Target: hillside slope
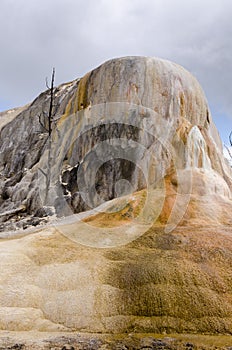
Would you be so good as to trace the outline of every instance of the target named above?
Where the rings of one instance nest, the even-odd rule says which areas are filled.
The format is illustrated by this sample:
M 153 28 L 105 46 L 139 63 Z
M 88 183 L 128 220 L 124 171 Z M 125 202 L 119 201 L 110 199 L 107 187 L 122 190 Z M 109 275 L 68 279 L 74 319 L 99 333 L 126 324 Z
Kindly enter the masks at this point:
M 36 100 L 1 129 L 0 154 L 0 218 L 2 231 L 0 245 L 1 264 L 0 279 L 0 329 L 14 331 L 36 331 L 124 333 L 131 332 L 158 333 L 232 333 L 232 258 L 231 201 L 232 176 L 230 167 L 223 157 L 221 142 L 211 116 L 203 91 L 194 77 L 180 66 L 157 58 L 127 57 L 108 61 L 82 78 L 55 88 L 54 129 L 50 139 L 39 121 L 49 107 L 49 91 L 42 93 Z

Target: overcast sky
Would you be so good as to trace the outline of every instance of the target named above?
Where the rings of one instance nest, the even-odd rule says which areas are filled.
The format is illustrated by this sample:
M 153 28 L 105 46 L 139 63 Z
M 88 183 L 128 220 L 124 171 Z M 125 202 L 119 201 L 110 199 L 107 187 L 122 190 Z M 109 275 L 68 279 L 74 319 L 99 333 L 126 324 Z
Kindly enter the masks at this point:
M 24 104 L 34 99 L 45 87 L 44 82 L 47 75 L 49 78 L 53 65 L 56 69 L 56 84 L 72 80 L 84 74 L 110 58 L 131 55 L 155 56 L 171 60 L 182 65 L 196 76 L 203 88 L 207 97 L 212 114 L 223 139 L 227 142 L 227 136 L 232 126 L 232 0 L 226 0 L 86 0 L 0 0 L 0 111 Z

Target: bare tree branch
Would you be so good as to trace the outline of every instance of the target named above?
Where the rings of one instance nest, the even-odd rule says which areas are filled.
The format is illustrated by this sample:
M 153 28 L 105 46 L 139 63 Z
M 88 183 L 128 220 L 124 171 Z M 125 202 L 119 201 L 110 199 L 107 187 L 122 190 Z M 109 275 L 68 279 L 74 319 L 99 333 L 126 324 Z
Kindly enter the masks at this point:
M 41 114 L 39 114 L 39 122 L 43 129 L 47 132 L 48 132 L 48 130 L 42 122 L 41 119 Z
M 51 81 L 50 94 L 50 104 L 49 109 L 48 120 L 49 124 L 48 129 L 49 136 L 51 135 L 52 131 L 52 126 L 53 112 L 52 114 L 53 108 L 54 91 L 54 82 L 55 72 L 55 68 L 53 68 Z
M 47 114 L 45 111 L 42 111 L 44 117 L 44 121 L 41 120 L 41 113 L 39 116 L 39 122 L 43 129 L 47 132 L 48 132 L 49 136 L 50 137 L 52 133 L 53 125 L 52 127 L 53 119 L 53 107 L 55 106 L 54 101 L 54 88 L 55 72 L 55 68 L 53 68 L 52 73 L 51 79 L 51 83 L 50 87 L 48 84 L 48 80 L 46 77 L 46 86 L 49 90 L 50 94 L 49 111 Z M 46 126 L 48 123 L 48 127 Z M 47 119 L 47 123 L 46 121 Z
M 227 151 L 229 156 L 230 156 L 230 157 L 232 161 L 232 153 L 231 149 L 232 145 L 232 130 L 229 135 L 229 139 L 230 147 L 229 147 L 226 145 L 223 146 L 225 147 Z M 230 161 L 231 166 L 232 168 L 232 164 Z
M 38 168 L 39 172 L 40 170 L 42 174 L 47 178 L 47 174 L 40 168 Z
M 47 89 L 51 90 L 50 89 L 50 87 L 48 83 L 48 79 L 47 76 L 45 82 Z

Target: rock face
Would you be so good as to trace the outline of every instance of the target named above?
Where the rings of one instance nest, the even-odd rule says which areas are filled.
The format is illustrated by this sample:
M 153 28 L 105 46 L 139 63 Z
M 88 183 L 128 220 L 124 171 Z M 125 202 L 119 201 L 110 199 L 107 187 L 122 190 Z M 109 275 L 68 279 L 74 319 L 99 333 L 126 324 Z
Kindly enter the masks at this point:
M 48 214 L 62 218 L 47 227 L 29 231 L 28 236 L 21 231 L 18 239 L 12 239 L 12 233 L 3 232 L 2 237 L 11 236 L 0 244 L 1 259 L 3 268 L 0 276 L 1 286 L 0 329 L 21 330 L 108 332 L 196 332 L 231 333 L 232 312 L 231 303 L 231 215 L 232 203 L 231 199 L 232 179 L 231 170 L 222 155 L 222 146 L 203 93 L 196 79 L 179 65 L 159 59 L 139 57 L 128 57 L 109 61 L 80 79 L 56 88 L 55 93 L 53 132 L 50 139 L 40 122 L 44 118 L 49 107 L 49 91 L 42 93 L 36 100 L 1 129 L 0 160 L 0 217 L 2 230 L 32 226 L 49 219 Z
M 46 126 L 46 113 L 49 108 L 49 91 L 43 93 L 14 119 L 2 128 L 1 133 L 0 181 L 1 197 L 1 212 L 5 213 L 23 206 L 24 210 L 23 216 L 36 214 L 45 206 L 53 207 L 58 217 L 96 207 L 108 200 L 149 187 L 156 188 L 164 177 L 177 177 L 174 181 L 177 186 L 172 190 L 183 192 L 183 180 L 185 184 L 185 194 L 200 189 L 191 190 L 192 180 L 188 180 L 190 168 L 192 177 L 201 179 L 200 171 L 205 179 L 203 186 L 211 186 L 211 194 L 218 194 L 229 197 L 231 186 L 231 173 L 222 156 L 222 146 L 210 114 L 203 92 L 194 77 L 180 66 L 170 62 L 153 58 L 129 57 L 109 61 L 80 79 L 55 89 L 53 136 L 50 144 L 47 134 L 40 121 Z M 214 176 L 216 184 L 212 186 L 212 172 Z M 208 175 L 211 181 L 205 180 Z

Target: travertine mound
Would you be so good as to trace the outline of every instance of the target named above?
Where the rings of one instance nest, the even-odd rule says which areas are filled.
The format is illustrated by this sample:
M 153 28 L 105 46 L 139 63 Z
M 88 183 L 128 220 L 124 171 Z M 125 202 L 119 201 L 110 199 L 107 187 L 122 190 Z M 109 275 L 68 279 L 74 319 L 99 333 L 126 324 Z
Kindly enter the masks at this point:
M 144 188 L 160 186 L 160 181 L 169 177 L 170 189 L 166 183 L 167 192 L 185 194 L 200 192 L 199 196 L 214 195 L 230 198 L 231 180 L 231 170 L 223 159 L 221 142 L 211 117 L 204 94 L 196 79 L 183 68 L 173 63 L 155 58 L 135 57 L 127 57 L 109 61 L 80 79 L 60 86 L 55 89 L 53 133 L 49 144 L 47 132 L 41 124 L 47 126 L 46 117 L 50 102 L 49 91 L 43 93 L 31 104 L 1 129 L 0 184 L 2 221 L 8 220 L 8 227 L 14 227 L 15 215 L 26 216 L 31 215 L 42 216 L 44 206 L 49 208 L 49 213 L 54 212 L 60 217 L 96 207 L 106 201 Z M 161 220 L 167 220 L 174 204 L 169 198 Z M 20 221 L 16 226 L 36 225 L 40 220 L 32 218 L 27 222 Z
M 165 332 L 232 333 L 231 239 L 231 193 L 232 183 L 231 170 L 223 157 L 221 142 L 214 124 L 204 95 L 196 79 L 182 67 L 170 62 L 154 58 L 128 57 L 109 61 L 80 79 L 55 88 L 55 99 L 53 132 L 50 139 L 41 124 L 49 107 L 49 92 L 44 92 L 29 106 L 1 129 L 0 177 L 2 230 L 39 224 L 46 214 L 63 217 L 46 227 L 18 233 L 4 232 L 0 245 L 1 263 L 0 286 L 0 329 L 11 330 L 110 332 Z
M 141 237 L 126 245 L 109 248 L 92 248 L 73 241 L 63 235 L 62 227 L 40 230 L 22 238 L 1 242 L 0 247 L 1 259 L 0 324 L 1 330 L 22 331 L 36 330 L 41 331 L 70 331 L 114 333 L 140 332 L 149 333 L 184 333 L 231 333 L 232 325 L 232 309 L 231 296 L 232 292 L 231 275 L 232 270 L 231 263 L 232 250 L 231 227 L 205 226 L 188 227 L 183 226 L 167 234 L 162 227 L 153 227 Z M 97 221 L 95 228 L 97 240 Z M 118 226 L 124 227 L 119 220 Z M 83 228 L 81 234 L 86 235 Z

